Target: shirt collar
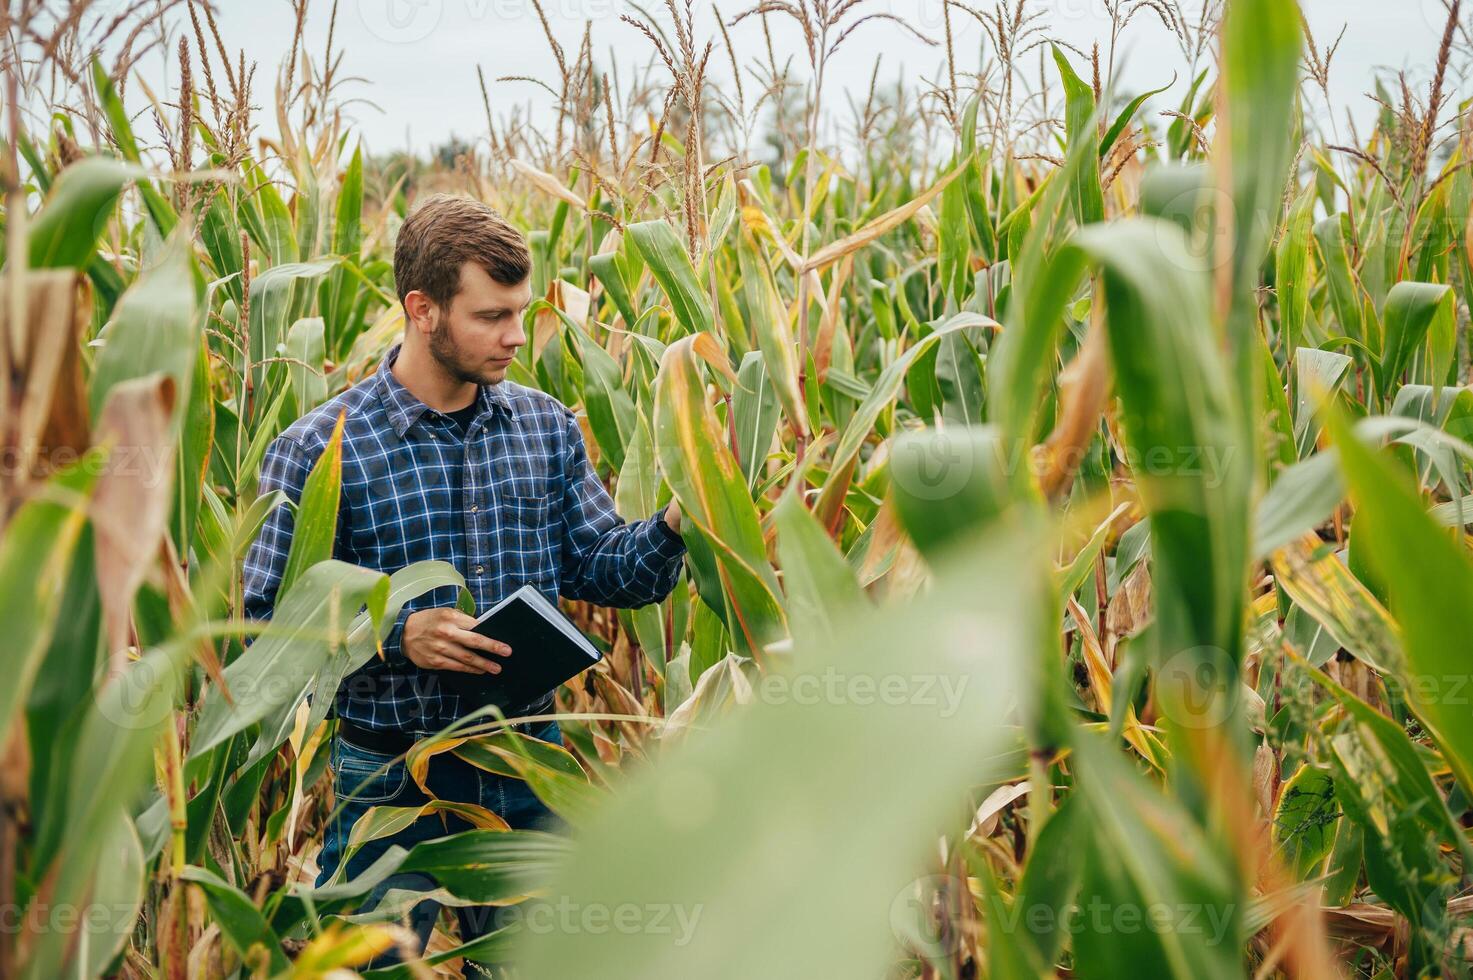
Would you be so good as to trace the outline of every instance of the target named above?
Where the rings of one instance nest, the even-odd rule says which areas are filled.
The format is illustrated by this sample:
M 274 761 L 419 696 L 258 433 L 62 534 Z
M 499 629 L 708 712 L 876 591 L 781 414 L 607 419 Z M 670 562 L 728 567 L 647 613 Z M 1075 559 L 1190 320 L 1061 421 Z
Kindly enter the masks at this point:
M 389 420 L 397 435 L 402 438 L 409 427 L 430 408 L 409 391 L 394 375 L 390 369 L 402 347 L 402 340 L 393 344 L 381 360 L 376 375 L 380 396 L 387 411 Z M 482 413 L 498 408 L 515 421 L 517 415 L 508 394 L 500 384 L 493 385 L 481 384 L 478 388 L 477 399 Z

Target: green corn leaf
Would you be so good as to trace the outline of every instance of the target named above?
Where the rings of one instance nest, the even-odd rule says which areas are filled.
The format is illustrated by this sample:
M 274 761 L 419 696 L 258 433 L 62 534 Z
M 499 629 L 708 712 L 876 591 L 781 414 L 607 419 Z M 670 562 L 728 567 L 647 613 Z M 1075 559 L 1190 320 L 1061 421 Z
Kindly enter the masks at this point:
M 761 255 L 750 231 L 743 228 L 737 250 L 746 309 L 752 329 L 765 362 L 770 380 L 788 419 L 796 432 L 805 434 L 809 431 L 807 415 L 803 410 L 798 384 L 798 364 L 795 342 L 790 329 L 787 310 L 779 297 L 766 261 Z
M 1235 658 L 1239 649 L 1248 539 L 1248 501 L 1253 462 L 1239 439 L 1241 428 L 1210 317 L 1205 270 L 1176 226 L 1154 219 L 1137 219 L 1082 231 L 1078 244 L 1103 266 L 1109 335 L 1128 444 L 1137 461 L 1136 476 L 1143 504 L 1151 517 L 1158 623 L 1167 653 L 1212 647 Z
M 290 550 L 279 587 L 283 595 L 309 567 L 332 557 L 336 536 L 341 493 L 342 440 L 345 417 L 340 413 L 327 446 L 314 464 L 304 484 L 300 501 L 294 516 Z
M 738 373 L 738 384 L 733 394 L 732 405 L 738 459 L 750 487 L 756 487 L 759 478 L 764 472 L 782 410 L 768 374 L 767 363 L 760 351 L 750 351 L 743 357 Z
M 1325 770 L 1305 764 L 1283 784 L 1273 819 L 1273 841 L 1286 865 L 1302 880 L 1311 876 L 1329 854 L 1332 847 L 1341 812 L 1336 800 L 1333 778 Z
M 640 319 L 635 311 L 633 299 L 622 273 L 619 252 L 613 252 L 593 256 L 590 260 L 590 267 L 601 283 L 605 292 L 613 302 L 627 329 Z
M 882 411 L 893 402 L 909 368 L 951 332 L 972 326 L 998 326 L 993 320 L 980 314 L 962 313 L 951 318 L 905 351 L 882 371 L 869 395 L 859 405 L 845 427 L 834 450 L 830 474 L 848 471 L 851 476 L 862 445 L 869 438 Z M 847 489 L 847 480 L 836 479 L 831 475 L 814 510 L 826 524 L 832 519 Z
M 145 176 L 145 171 L 139 166 L 103 157 L 91 157 L 79 161 L 61 172 L 45 202 L 31 224 L 27 262 L 30 268 L 88 268 L 95 255 L 95 251 L 120 196 L 127 186 Z
M 1409 672 L 1416 681 L 1407 692 L 1407 698 L 1434 736 L 1466 793 L 1473 790 L 1473 714 L 1440 693 L 1451 678 L 1466 674 L 1466 653 L 1461 639 L 1473 625 L 1473 565 L 1462 547 L 1450 539 L 1430 516 L 1404 474 L 1363 446 L 1334 411 L 1329 423 L 1352 499 L 1357 509 L 1355 534 L 1364 535 L 1368 559 L 1389 588 L 1391 610 L 1401 628 Z
M 1278 225 L 1285 185 L 1294 155 L 1296 120 L 1295 96 L 1298 86 L 1304 36 L 1298 2 L 1294 0 L 1235 0 L 1227 6 L 1222 25 L 1223 51 L 1219 120 L 1225 126 L 1230 162 L 1234 238 L 1235 302 L 1248 304 L 1258 283 L 1258 271 Z M 1247 335 L 1233 337 L 1234 345 L 1247 345 Z
M 129 806 L 152 776 L 155 744 L 172 718 L 187 647 L 176 641 L 114 671 L 100 688 L 80 721 L 72 767 L 68 773 L 67 825 L 62 833 L 50 877 L 50 901 L 82 907 L 99 892 L 122 892 L 142 886 L 142 861 L 128 815 Z M 84 949 L 75 931 L 46 929 L 38 934 L 22 976 L 36 980 L 75 974 Z M 106 879 L 131 873 L 133 881 Z
M 206 695 L 190 750 L 191 772 L 195 771 L 211 749 L 279 709 L 298 702 L 317 673 L 344 644 L 355 611 L 367 602 L 375 627 L 382 621 L 389 594 L 389 576 L 332 559 L 316 563 L 304 571 L 290 589 L 279 593 L 273 617 L 243 655 L 227 665 L 224 674 L 232 699 L 213 689 Z
M 239 272 L 244 266 L 239 224 L 230 209 L 228 198 L 223 188 L 215 192 L 201 222 L 200 235 L 210 259 L 215 277 L 224 280 L 223 288 L 238 307 L 243 303 L 243 289 Z
M 1453 294 L 1450 286 L 1430 283 L 1399 282 L 1391 290 L 1386 301 L 1384 320 L 1385 324 L 1385 340 L 1377 373 L 1379 390 L 1383 398 L 1389 398 L 1418 350 L 1422 347 L 1437 320 L 1449 320 L 1453 314 Z
M 1066 125 L 1071 155 L 1078 151 L 1083 159 L 1070 177 L 1073 210 L 1076 220 L 1081 226 L 1102 221 L 1104 217 L 1104 204 L 1099 167 L 1100 139 L 1096 121 L 1095 92 L 1075 72 L 1061 48 L 1053 44 L 1053 55 L 1064 85 L 1066 100 Z
M 72 557 L 86 519 L 85 505 L 106 457 L 95 450 L 74 466 L 55 476 L 40 495 L 22 505 L 6 526 L 0 545 L 0 606 L 7 618 L 6 671 L 11 680 L 0 688 L 0 724 L 8 732 L 16 713 L 21 708 L 49 644 L 56 622 Z
M 1220 852 L 1181 806 L 1150 785 L 1098 736 L 1081 733 L 1073 750 L 1076 787 L 1094 830 L 1088 839 L 1079 913 L 1085 925 L 1074 936 L 1076 974 L 1083 978 L 1114 978 L 1131 974 L 1186 980 L 1241 980 L 1240 937 L 1244 907 L 1228 857 Z M 1088 917 L 1102 913 L 1112 917 L 1126 910 L 1141 919 L 1153 915 L 1165 927 L 1131 929 Z
M 1106 132 L 1100 143 L 1099 153 L 1101 161 L 1105 160 L 1121 135 L 1130 124 L 1136 114 L 1147 100 L 1171 89 L 1177 83 L 1174 75 L 1172 82 L 1158 89 L 1145 92 L 1133 99 L 1121 112 Z
M 1364 303 L 1363 292 L 1351 268 L 1346 239 L 1349 217 L 1341 212 L 1321 220 L 1315 225 L 1314 233 L 1329 295 L 1341 333 L 1366 344 L 1374 350 L 1382 349 L 1379 338 L 1368 336 L 1366 323 L 1363 315 Z
M 579 907 L 658 904 L 683 917 L 690 929 L 524 936 L 525 969 L 532 976 L 572 976 L 595 958 L 607 980 L 878 975 L 892 953 L 889 918 L 927 862 L 928 840 L 957 814 L 957 781 L 976 779 L 999 759 L 1005 736 L 995 713 L 1012 693 L 1016 666 L 1029 633 L 1012 612 L 1038 599 L 1030 585 L 1044 551 L 1031 537 L 1007 535 L 992 539 L 939 574 L 934 588 L 900 608 L 854 615 L 823 645 L 795 648 L 795 663 L 751 705 L 669 747 L 657 767 L 645 767 L 627 779 L 583 829 L 548 892 Z M 867 694 L 808 697 L 809 684 L 837 674 L 841 691 L 865 692 L 895 672 L 895 651 L 906 649 L 903 673 L 938 677 L 962 688 L 953 710 L 918 704 L 919 697 Z M 886 772 L 885 792 L 874 792 L 875 759 L 887 756 L 908 760 Z M 700 863 L 667 859 L 694 848 L 706 855 Z
M 722 585 L 730 604 L 728 628 L 753 653 L 786 630 L 777 586 L 758 519 L 744 476 L 731 453 L 725 431 L 708 405 L 694 345 L 707 335 L 698 334 L 678 341 L 666 350 L 655 385 L 653 429 L 661 471 L 681 505 L 683 516 L 703 533 L 714 549 Z
M 90 66 L 93 85 L 98 104 L 107 123 L 114 143 L 128 162 L 141 165 L 142 160 L 127 112 L 106 69 L 102 65 L 100 59 L 94 56 Z M 138 189 L 147 210 L 160 236 L 167 239 L 178 224 L 179 218 L 174 208 L 152 182 L 147 180 L 138 182 Z
M 783 495 L 773 512 L 778 538 L 778 553 L 782 568 L 788 618 L 796 643 L 814 644 L 833 634 L 845 618 L 867 604 L 852 571 L 823 528 L 797 497 L 796 486 Z
M 1297 456 L 1301 459 L 1308 457 L 1315 448 L 1320 429 L 1315 407 L 1321 399 L 1334 396 L 1344 388 L 1354 362 L 1349 356 L 1326 350 L 1299 349 L 1294 360 L 1297 396 L 1294 426 Z
M 262 268 L 297 262 L 300 255 L 293 217 L 274 184 L 253 160 L 248 157 L 243 163 L 248 185 L 248 199 L 242 198 L 242 210 L 259 206 L 261 221 L 259 230 L 250 229 L 255 245 L 264 252 Z
M 670 301 L 675 316 L 688 333 L 711 332 L 714 328 L 714 317 L 705 292 L 698 282 L 690 257 L 667 221 L 656 220 L 632 224 L 627 229 L 628 238 Z
M 1299 196 L 1290 209 L 1288 220 L 1278 246 L 1275 277 L 1281 326 L 1287 348 L 1292 350 L 1304 344 L 1314 277 L 1312 263 L 1312 221 L 1316 196 L 1312 185 Z
M 259 410 L 271 404 L 275 391 L 267 382 L 269 365 L 261 363 L 264 359 L 281 356 L 293 316 L 298 286 L 315 282 L 333 270 L 337 259 L 324 259 L 308 263 L 291 263 L 278 265 L 255 277 L 250 284 L 250 313 L 249 320 L 251 369 L 250 373 L 255 392 L 256 417 L 252 421 L 258 423 L 263 417 Z M 245 374 L 242 353 L 235 356 L 237 374 Z M 326 331 L 327 343 L 331 343 L 333 335 Z M 288 376 L 284 372 L 277 372 L 283 380 Z
M 206 869 L 192 866 L 182 870 L 180 877 L 199 886 L 204 895 L 215 922 L 219 924 L 220 930 L 242 957 L 250 956 L 253 947 L 259 946 L 265 950 L 271 969 L 280 972 L 288 971 L 290 965 L 282 949 L 280 938 L 274 932 L 256 905 L 245 893 Z
M 325 357 L 325 326 L 321 316 L 298 319 L 288 330 L 286 340 L 286 355 L 294 360 L 288 366 L 298 416 L 304 414 L 328 398 L 328 380 L 322 371 Z
M 97 356 L 90 383 L 89 398 L 93 416 L 97 417 L 113 385 L 160 371 L 172 378 L 182 401 L 191 390 L 198 355 L 201 324 L 192 266 L 193 260 L 181 241 L 174 241 L 156 266 L 138 278 L 118 302 L 113 319 L 104 334 L 105 344 Z

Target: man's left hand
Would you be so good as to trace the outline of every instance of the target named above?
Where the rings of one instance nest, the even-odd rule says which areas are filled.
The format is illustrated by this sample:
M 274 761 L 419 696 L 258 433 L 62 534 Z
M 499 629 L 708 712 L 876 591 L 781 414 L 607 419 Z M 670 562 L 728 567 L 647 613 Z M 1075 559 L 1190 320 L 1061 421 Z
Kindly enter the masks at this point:
M 672 499 L 665 511 L 664 518 L 670 529 L 678 534 L 681 530 L 682 515 L 679 504 L 677 500 Z

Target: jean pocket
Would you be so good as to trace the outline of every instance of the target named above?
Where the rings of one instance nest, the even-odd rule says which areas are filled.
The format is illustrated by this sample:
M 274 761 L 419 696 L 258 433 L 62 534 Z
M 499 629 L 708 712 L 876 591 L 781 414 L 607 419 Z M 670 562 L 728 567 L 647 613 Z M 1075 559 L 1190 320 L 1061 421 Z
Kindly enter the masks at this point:
M 334 742 L 332 758 L 334 794 L 341 800 L 351 797 L 350 803 L 367 804 L 384 803 L 398 796 L 407 787 L 408 771 L 404 760 L 393 755 L 362 748 L 336 736 Z
M 558 721 L 550 721 L 536 727 L 528 733 L 529 737 L 560 746 L 564 745 Z

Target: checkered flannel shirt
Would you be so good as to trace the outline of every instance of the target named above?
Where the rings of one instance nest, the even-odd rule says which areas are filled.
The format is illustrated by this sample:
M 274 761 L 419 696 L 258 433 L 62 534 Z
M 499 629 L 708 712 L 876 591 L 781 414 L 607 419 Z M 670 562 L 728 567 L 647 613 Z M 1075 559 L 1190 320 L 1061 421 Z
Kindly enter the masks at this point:
M 310 470 L 329 442 L 340 410 L 345 410 L 341 500 L 333 557 L 388 574 L 421 560 L 440 559 L 459 569 L 480 611 L 531 582 L 554 604 L 560 596 L 628 609 L 661 600 L 676 586 L 686 545 L 659 515 L 629 523 L 619 515 L 587 457 L 583 436 L 573 412 L 548 394 L 507 381 L 478 388 L 479 409 L 464 436 L 450 416 L 423 405 L 389 370 L 403 344 L 395 343 L 371 377 L 327 401 L 293 423 L 269 445 L 260 468 L 259 493 L 280 489 L 297 504 Z M 345 679 L 335 698 L 336 715 L 369 728 L 430 735 L 480 705 L 445 689 L 402 654 L 403 622 L 413 610 L 454 606 L 458 587 L 444 586 L 406 601 L 386 639 L 383 662 L 376 658 Z M 295 508 L 280 505 L 270 515 L 248 553 L 244 568 L 244 612 L 252 620 L 270 618 L 290 548 Z M 547 708 L 552 691 L 525 710 Z

